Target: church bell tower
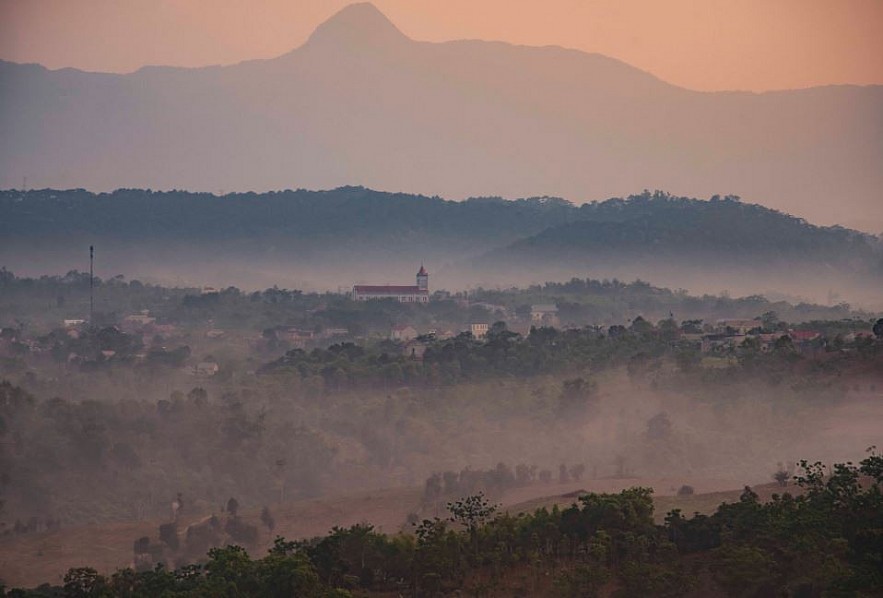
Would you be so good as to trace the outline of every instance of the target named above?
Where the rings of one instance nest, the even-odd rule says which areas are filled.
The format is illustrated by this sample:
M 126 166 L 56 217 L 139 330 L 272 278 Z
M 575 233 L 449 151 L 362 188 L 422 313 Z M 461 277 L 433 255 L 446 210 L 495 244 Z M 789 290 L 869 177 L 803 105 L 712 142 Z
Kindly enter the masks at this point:
M 422 263 L 420 269 L 416 276 L 416 281 L 418 289 L 423 290 L 428 290 L 428 285 L 429 275 Z

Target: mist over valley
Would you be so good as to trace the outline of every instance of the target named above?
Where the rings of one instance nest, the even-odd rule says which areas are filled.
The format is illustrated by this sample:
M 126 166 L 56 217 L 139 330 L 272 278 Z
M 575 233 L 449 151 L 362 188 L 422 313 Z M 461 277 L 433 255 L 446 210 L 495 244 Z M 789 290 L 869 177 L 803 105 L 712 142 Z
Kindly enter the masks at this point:
M 304 44 L 276 58 L 197 68 L 146 66 L 125 75 L 0 62 L 0 597 L 300 596 L 307 598 L 486 596 L 657 597 L 879 596 L 883 588 L 883 260 L 883 85 L 838 85 L 754 93 L 689 91 L 603 54 L 481 40 L 427 42 L 411 39 L 370 3 L 348 5 L 318 27 Z M 39 6 L 0 3 L 0 54 L 9 58 L 9 42 L 57 52 L 75 32 L 86 50 L 109 18 L 118 37 L 137 11 L 139 29 L 126 50 L 153 50 L 186 34 L 231 45 L 253 20 L 213 30 L 233 13 L 229 3 L 161 5 L 136 2 L 102 6 L 81 0 L 86 22 L 53 0 Z M 746 2 L 743 51 L 775 29 L 776 39 L 795 40 L 793 23 L 813 23 L 821 5 L 802 4 L 786 25 Z M 737 21 L 706 9 L 691 11 L 689 21 L 723 46 Z M 263 3 L 248 8 L 262 15 L 311 14 L 304 3 Z M 595 2 L 579 6 L 611 26 L 625 7 Z M 161 14 L 164 33 L 142 48 L 139 40 Z M 469 4 L 471 16 L 501 17 L 483 0 Z M 405 15 L 428 18 L 429 3 L 404 3 Z M 853 4 L 874 28 L 877 8 Z M 868 37 L 857 25 L 841 32 L 851 42 Z M 817 30 L 849 21 L 830 13 Z M 516 2 L 505 17 L 535 14 Z M 856 65 L 874 60 L 847 47 Z M 51 25 L 58 38 L 34 35 Z

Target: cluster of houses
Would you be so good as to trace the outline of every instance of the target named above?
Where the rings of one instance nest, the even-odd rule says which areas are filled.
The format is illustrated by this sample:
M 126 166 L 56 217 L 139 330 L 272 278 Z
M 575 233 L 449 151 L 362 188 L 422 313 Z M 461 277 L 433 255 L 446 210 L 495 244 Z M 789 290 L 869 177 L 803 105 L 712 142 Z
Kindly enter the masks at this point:
M 777 341 L 787 336 L 796 350 L 805 354 L 813 354 L 824 348 L 821 342 L 822 336 L 820 332 L 803 330 L 781 330 L 773 332 L 763 332 L 762 324 L 759 320 L 737 319 L 718 320 L 712 330 L 701 333 L 684 333 L 680 335 L 680 340 L 695 343 L 704 354 L 727 354 L 742 346 L 746 341 L 750 340 L 756 343 L 756 348 L 765 353 L 773 350 Z
M 156 342 L 159 337 L 166 341 L 180 337 L 180 331 L 174 324 L 159 324 L 147 309 L 125 316 L 119 324 L 113 327 L 120 332 L 140 339 L 142 348 L 138 353 L 121 356 L 137 363 L 147 361 L 148 352 L 157 346 Z M 57 338 L 47 337 L 49 341 L 28 337 L 12 329 L 6 329 L 4 335 L 0 335 L 0 357 L 9 357 L 29 354 L 39 358 L 48 357 L 57 345 Z M 212 361 L 201 361 L 192 365 L 188 365 L 183 368 L 184 373 L 203 378 L 212 377 L 219 372 L 220 366 Z M 62 333 L 73 341 L 81 338 L 87 325 L 87 319 L 64 319 L 62 323 Z M 72 350 L 66 356 L 66 362 L 73 365 L 85 363 L 95 358 L 95 356 L 82 355 Z M 112 361 L 121 357 L 115 350 L 106 349 L 100 351 L 99 360 Z M 224 332 L 212 329 L 206 333 L 206 338 L 219 338 Z
M 703 332 L 691 333 L 678 330 L 672 342 L 691 343 L 704 354 L 719 355 L 731 354 L 748 340 L 752 341 L 755 347 L 762 352 L 770 352 L 775 348 L 777 341 L 787 336 L 794 348 L 802 354 L 814 354 L 825 349 L 823 336 L 819 331 L 790 329 L 764 333 L 759 319 L 722 319 L 711 325 L 705 325 Z M 393 325 L 389 335 L 390 340 L 401 343 L 403 354 L 420 359 L 427 346 L 422 337 L 430 336 L 438 340 L 453 338 L 459 333 L 449 330 L 442 332 L 432 329 L 421 332 L 411 324 Z M 513 331 L 526 334 L 532 326 L 560 327 L 557 307 L 553 305 L 533 305 L 529 323 L 521 322 L 509 327 Z M 488 323 L 471 323 L 463 332 L 470 332 L 474 339 L 483 339 L 490 328 Z M 843 337 L 844 343 L 851 343 L 864 333 L 854 333 Z M 607 334 L 610 327 L 594 327 L 599 333 Z
M 420 359 L 426 348 L 426 335 L 441 340 L 452 338 L 463 332 L 469 332 L 474 339 L 486 338 L 492 321 L 506 321 L 511 331 L 526 335 L 532 327 L 563 328 L 556 304 L 535 304 L 530 306 L 529 318 L 525 312 L 517 313 L 510 307 L 485 301 L 473 301 L 459 295 L 454 299 L 464 308 L 469 308 L 474 320 L 461 330 L 419 330 L 412 324 L 399 324 L 392 327 L 387 338 L 401 345 L 403 353 Z M 722 319 L 711 325 L 684 327 L 666 331 L 671 342 L 692 343 L 705 354 L 731 354 L 747 342 L 762 352 L 773 351 L 781 338 L 787 335 L 793 348 L 808 355 L 825 349 L 825 340 L 819 332 L 804 330 L 765 330 L 759 319 Z M 295 326 L 278 326 L 247 342 L 253 350 L 277 350 L 281 343 L 288 348 L 306 349 L 352 338 L 351 331 L 345 328 L 319 328 L 312 330 Z M 404 303 L 426 304 L 430 300 L 429 274 L 422 263 L 416 275 L 415 285 L 353 285 L 351 298 L 356 301 L 391 299 Z M 182 335 L 174 324 L 159 323 L 148 309 L 124 317 L 117 327 L 121 332 L 141 338 L 143 347 L 155 347 L 159 338 L 164 342 Z M 11 351 L 39 353 L 45 349 L 32 339 L 0 339 L 0 356 Z M 187 366 L 186 372 L 199 377 L 211 377 L 219 372 L 218 364 L 206 361 Z M 68 319 L 63 322 L 65 333 L 72 338 L 77 339 L 87 322 L 83 319 Z M 209 322 L 209 328 L 203 333 L 207 340 L 225 339 L 228 333 Z M 217 293 L 217 289 L 205 287 L 202 294 Z M 614 332 L 603 327 L 594 327 L 600 333 Z M 111 350 L 103 356 L 109 360 L 115 356 Z M 845 337 L 842 342 L 848 344 L 856 339 Z M 143 359 L 145 354 L 134 356 Z M 69 360 L 77 360 L 73 354 Z
M 155 317 L 151 316 L 149 310 L 141 310 L 139 313 L 127 315 L 123 319 L 118 328 L 123 332 L 134 335 L 140 335 L 144 344 L 148 347 L 156 336 L 167 337 L 174 335 L 179 331 L 174 324 L 158 324 Z

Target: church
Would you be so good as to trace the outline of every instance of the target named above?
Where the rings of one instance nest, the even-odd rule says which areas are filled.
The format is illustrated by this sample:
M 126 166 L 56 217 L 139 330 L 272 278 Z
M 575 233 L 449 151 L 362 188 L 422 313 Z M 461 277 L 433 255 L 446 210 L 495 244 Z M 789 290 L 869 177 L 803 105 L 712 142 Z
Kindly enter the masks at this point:
M 416 286 L 380 285 L 354 285 L 352 298 L 356 301 L 366 301 L 376 299 L 393 299 L 405 303 L 429 303 L 429 291 L 428 287 L 429 277 L 428 273 L 422 264 L 416 276 Z

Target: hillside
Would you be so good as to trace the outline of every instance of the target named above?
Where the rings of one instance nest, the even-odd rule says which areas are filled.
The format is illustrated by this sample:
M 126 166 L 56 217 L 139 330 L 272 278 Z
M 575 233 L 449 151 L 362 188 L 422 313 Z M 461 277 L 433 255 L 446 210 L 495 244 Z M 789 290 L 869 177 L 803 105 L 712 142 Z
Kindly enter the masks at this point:
M 0 569 L 3 581 L 11 586 L 33 587 L 43 583 L 60 583 L 65 572 L 72 567 L 90 565 L 107 574 L 132 565 L 132 544 L 139 536 L 150 536 L 155 542 L 158 528 L 166 520 L 151 520 L 71 527 L 51 531 L 0 538 Z M 272 533 L 261 526 L 260 508 L 245 509 L 242 514 L 245 521 L 262 529 L 258 546 L 251 547 L 251 553 L 259 557 L 270 547 L 275 536 L 280 535 L 288 539 L 299 539 L 326 535 L 334 526 L 345 527 L 367 522 L 383 533 L 393 534 L 403 529 L 409 532 L 406 520 L 409 513 L 416 512 L 425 517 L 435 516 L 435 512 L 421 512 L 421 490 L 417 488 L 396 488 L 368 493 L 351 494 L 270 505 L 276 524 Z M 639 484 L 645 487 L 657 487 L 660 494 L 653 500 L 668 509 L 683 508 L 687 511 L 700 502 L 709 505 L 700 510 L 710 512 L 724 500 L 738 500 L 739 491 L 723 492 L 687 497 L 669 496 L 668 487 L 682 480 L 597 480 L 569 486 L 539 485 L 520 489 L 502 498 L 498 505 L 514 515 L 557 504 L 565 507 L 576 502 L 576 496 L 550 495 L 585 488 L 595 492 L 615 492 Z M 200 520 L 219 509 L 203 509 L 182 518 L 181 529 Z M 713 488 L 723 488 L 719 480 Z M 769 499 L 767 491 L 762 497 Z
M 883 229 L 883 214 L 875 209 L 883 179 L 883 146 L 878 142 L 883 121 L 883 87 L 835 86 L 758 94 L 735 92 L 703 93 L 677 88 L 613 58 L 555 47 L 526 47 L 486 41 L 419 42 L 409 39 L 370 4 L 351 5 L 319 27 L 304 45 L 274 59 L 203 68 L 147 67 L 123 76 L 0 62 L 0 182 L 17 185 L 26 177 L 32 187 L 111 189 L 120 187 L 244 191 L 297 187 L 328 188 L 350 184 L 452 197 L 556 195 L 576 201 L 621 195 L 641 188 L 662 188 L 697 197 L 730 192 L 826 224 L 837 223 L 876 232 Z
M 877 237 L 838 227 L 819 227 L 792 216 L 730 197 L 707 201 L 673 196 L 658 192 L 576 206 L 558 198 L 538 198 L 509 201 L 496 198 L 479 198 L 458 202 L 417 195 L 383 193 L 360 187 L 346 187 L 328 191 L 292 191 L 222 195 L 125 189 L 102 195 L 82 190 L 0 191 L 0 264 L 23 275 L 84 269 L 88 245 L 97 245 L 97 273 L 104 278 L 124 272 L 131 277 L 180 283 L 337 290 L 358 283 L 410 281 L 413 269 L 423 260 L 432 273 L 432 289 L 458 290 L 470 286 L 524 285 L 574 277 L 642 279 L 670 287 L 717 294 L 724 288 L 739 295 L 772 292 L 829 303 L 832 296 L 877 310 L 883 284 L 883 247 Z
M 526 270 L 540 270 L 559 278 L 575 272 L 591 272 L 592 276 L 665 280 L 667 284 L 695 290 L 730 289 L 750 280 L 756 290 L 790 288 L 795 292 L 822 297 L 826 291 L 846 287 L 854 291 L 852 295 L 870 301 L 883 290 L 883 245 L 878 238 L 839 227 L 818 227 L 791 216 L 730 198 L 703 201 L 646 193 L 632 198 L 583 205 L 575 221 L 553 226 L 538 234 L 493 251 L 476 261 L 477 267 L 492 267 L 497 281 L 504 281 Z

